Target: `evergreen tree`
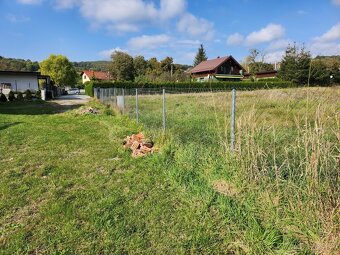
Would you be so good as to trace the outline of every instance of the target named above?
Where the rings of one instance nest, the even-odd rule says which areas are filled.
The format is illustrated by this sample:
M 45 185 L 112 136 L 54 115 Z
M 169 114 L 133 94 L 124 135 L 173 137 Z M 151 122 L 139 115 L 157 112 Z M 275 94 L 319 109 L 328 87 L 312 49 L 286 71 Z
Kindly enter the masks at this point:
M 297 84 L 307 84 L 308 80 L 310 63 L 311 61 L 311 55 L 309 51 L 306 51 L 304 47 L 299 50 L 295 43 L 293 46 L 289 45 L 286 50 L 285 55 L 283 58 L 279 72 L 279 77 L 284 80 L 292 81 Z
M 203 44 L 201 44 L 199 48 L 195 58 L 194 61 L 193 65 L 196 66 L 200 63 L 207 60 L 207 58 L 205 50 L 203 46 Z

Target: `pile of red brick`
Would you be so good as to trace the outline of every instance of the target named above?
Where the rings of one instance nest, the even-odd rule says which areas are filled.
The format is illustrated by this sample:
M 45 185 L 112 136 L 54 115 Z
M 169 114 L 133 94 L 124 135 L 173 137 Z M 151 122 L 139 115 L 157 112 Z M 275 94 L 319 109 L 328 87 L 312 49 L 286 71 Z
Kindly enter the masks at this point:
M 132 152 L 132 156 L 135 157 L 141 157 L 154 152 L 154 146 L 153 142 L 146 140 L 142 132 L 137 134 L 134 134 L 125 138 L 123 143 L 125 148 L 130 149 Z

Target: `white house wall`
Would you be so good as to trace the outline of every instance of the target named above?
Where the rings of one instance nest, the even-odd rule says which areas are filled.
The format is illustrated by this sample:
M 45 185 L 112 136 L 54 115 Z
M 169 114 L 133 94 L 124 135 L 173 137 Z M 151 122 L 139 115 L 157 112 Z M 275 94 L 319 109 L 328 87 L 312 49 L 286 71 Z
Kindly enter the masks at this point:
M 0 84 L 3 83 L 10 83 L 11 85 L 11 90 L 14 91 L 23 92 L 27 90 L 28 89 L 32 91 L 35 91 L 39 89 L 37 76 L 25 75 L 4 75 L 0 74 Z
M 83 72 L 82 79 L 83 84 L 88 81 L 90 81 L 90 78 L 84 73 Z

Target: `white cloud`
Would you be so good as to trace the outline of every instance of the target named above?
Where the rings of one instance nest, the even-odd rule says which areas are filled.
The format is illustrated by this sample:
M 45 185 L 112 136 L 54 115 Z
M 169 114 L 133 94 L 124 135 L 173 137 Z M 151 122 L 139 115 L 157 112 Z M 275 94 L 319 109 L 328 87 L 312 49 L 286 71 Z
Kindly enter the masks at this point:
M 267 26 L 263 28 L 258 31 L 255 31 L 251 33 L 246 37 L 246 41 L 247 45 L 253 45 L 266 42 L 270 42 L 271 41 L 279 38 L 283 36 L 285 32 L 285 28 L 281 25 L 277 24 L 268 24 Z
M 34 5 L 41 4 L 43 0 L 17 0 L 18 3 L 30 5 Z
M 315 41 L 320 42 L 331 42 L 340 39 L 340 23 L 337 24 L 330 28 L 331 29 L 319 37 L 314 38 Z
M 227 40 L 227 44 L 230 45 L 236 45 L 234 46 L 241 45 L 243 43 L 244 39 L 244 38 L 241 34 L 237 33 L 233 33 L 235 34 L 230 35 Z
M 270 52 L 265 54 L 264 59 L 265 62 L 270 63 L 280 62 L 281 61 L 283 56 L 285 53 L 285 51 L 283 50 L 277 50 L 279 51 Z
M 128 42 L 129 47 L 133 48 L 134 49 L 143 49 L 147 48 L 148 49 L 152 49 L 164 46 L 169 42 L 171 38 L 168 35 L 162 34 L 158 35 L 145 35 L 138 37 L 131 38 Z
M 191 65 L 193 62 L 197 53 L 198 52 L 180 52 L 180 54 L 175 55 L 174 58 L 174 62 L 176 63 L 187 64 Z
M 82 0 L 80 8 L 82 15 L 87 18 L 98 23 L 113 22 L 121 22 L 125 23 L 132 22 L 132 23 L 137 22 L 153 19 L 157 16 L 157 11 L 153 3 L 147 3 L 143 1 L 139 0 L 126 0 L 122 1 L 112 0 Z
M 56 0 L 55 3 L 55 7 L 58 9 L 65 9 L 74 7 L 79 1 L 75 0 Z
M 319 55 L 339 55 L 340 49 L 340 23 L 338 23 L 330 28 L 329 30 L 320 36 L 319 37 L 315 37 L 309 45 L 308 48 L 314 56 Z
M 165 19 L 171 18 L 175 17 L 184 12 L 187 6 L 187 5 L 186 1 L 182 0 L 161 0 L 160 3 L 160 18 Z
M 152 23 L 157 24 L 160 20 L 165 21 L 176 17 L 182 14 L 185 10 L 187 6 L 187 0 L 161 0 L 158 7 L 153 1 L 141 0 L 53 0 L 56 8 L 59 9 L 66 8 L 79 7 L 81 15 L 90 21 L 92 27 L 97 27 L 104 26 L 110 30 L 116 30 L 119 32 L 133 32 L 138 31 L 141 26 Z
M 119 47 L 117 47 L 112 49 L 106 50 L 102 50 L 104 51 L 99 52 L 99 56 L 104 57 L 102 58 L 109 59 L 111 57 L 112 53 L 116 52 L 114 51 L 119 51 L 128 53 L 128 50 L 122 49 Z
M 193 37 L 199 37 L 208 40 L 212 39 L 215 33 L 214 28 L 214 24 L 211 22 L 205 19 L 196 17 L 190 13 L 185 13 L 180 19 L 177 24 L 177 28 L 179 32 L 185 33 Z
M 13 14 L 9 14 L 6 16 L 7 20 L 8 20 L 13 23 L 20 23 L 29 22 L 31 19 L 29 17 L 23 16 L 18 16 Z
M 200 45 L 202 42 L 198 40 L 195 40 L 186 39 L 182 40 L 179 40 L 177 43 L 182 45 L 195 46 L 195 47 Z
M 314 42 L 308 47 L 311 52 L 313 56 L 320 55 L 339 55 L 340 49 L 340 43 L 332 42 Z
M 293 44 L 293 42 L 291 40 L 287 39 L 281 39 L 271 42 L 267 48 L 267 50 L 271 51 L 283 49 L 286 49 L 289 44 Z
M 340 7 L 340 0 L 332 0 L 332 3 L 335 5 L 339 5 Z

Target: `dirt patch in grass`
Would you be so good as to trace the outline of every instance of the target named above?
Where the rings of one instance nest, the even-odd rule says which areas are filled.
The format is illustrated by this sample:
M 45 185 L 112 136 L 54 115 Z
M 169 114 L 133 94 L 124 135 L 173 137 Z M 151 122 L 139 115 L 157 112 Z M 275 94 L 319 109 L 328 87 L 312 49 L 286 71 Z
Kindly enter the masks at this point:
M 231 183 L 224 180 L 215 180 L 212 184 L 214 190 L 224 195 L 231 197 L 236 197 L 239 195 L 239 191 L 235 185 Z

